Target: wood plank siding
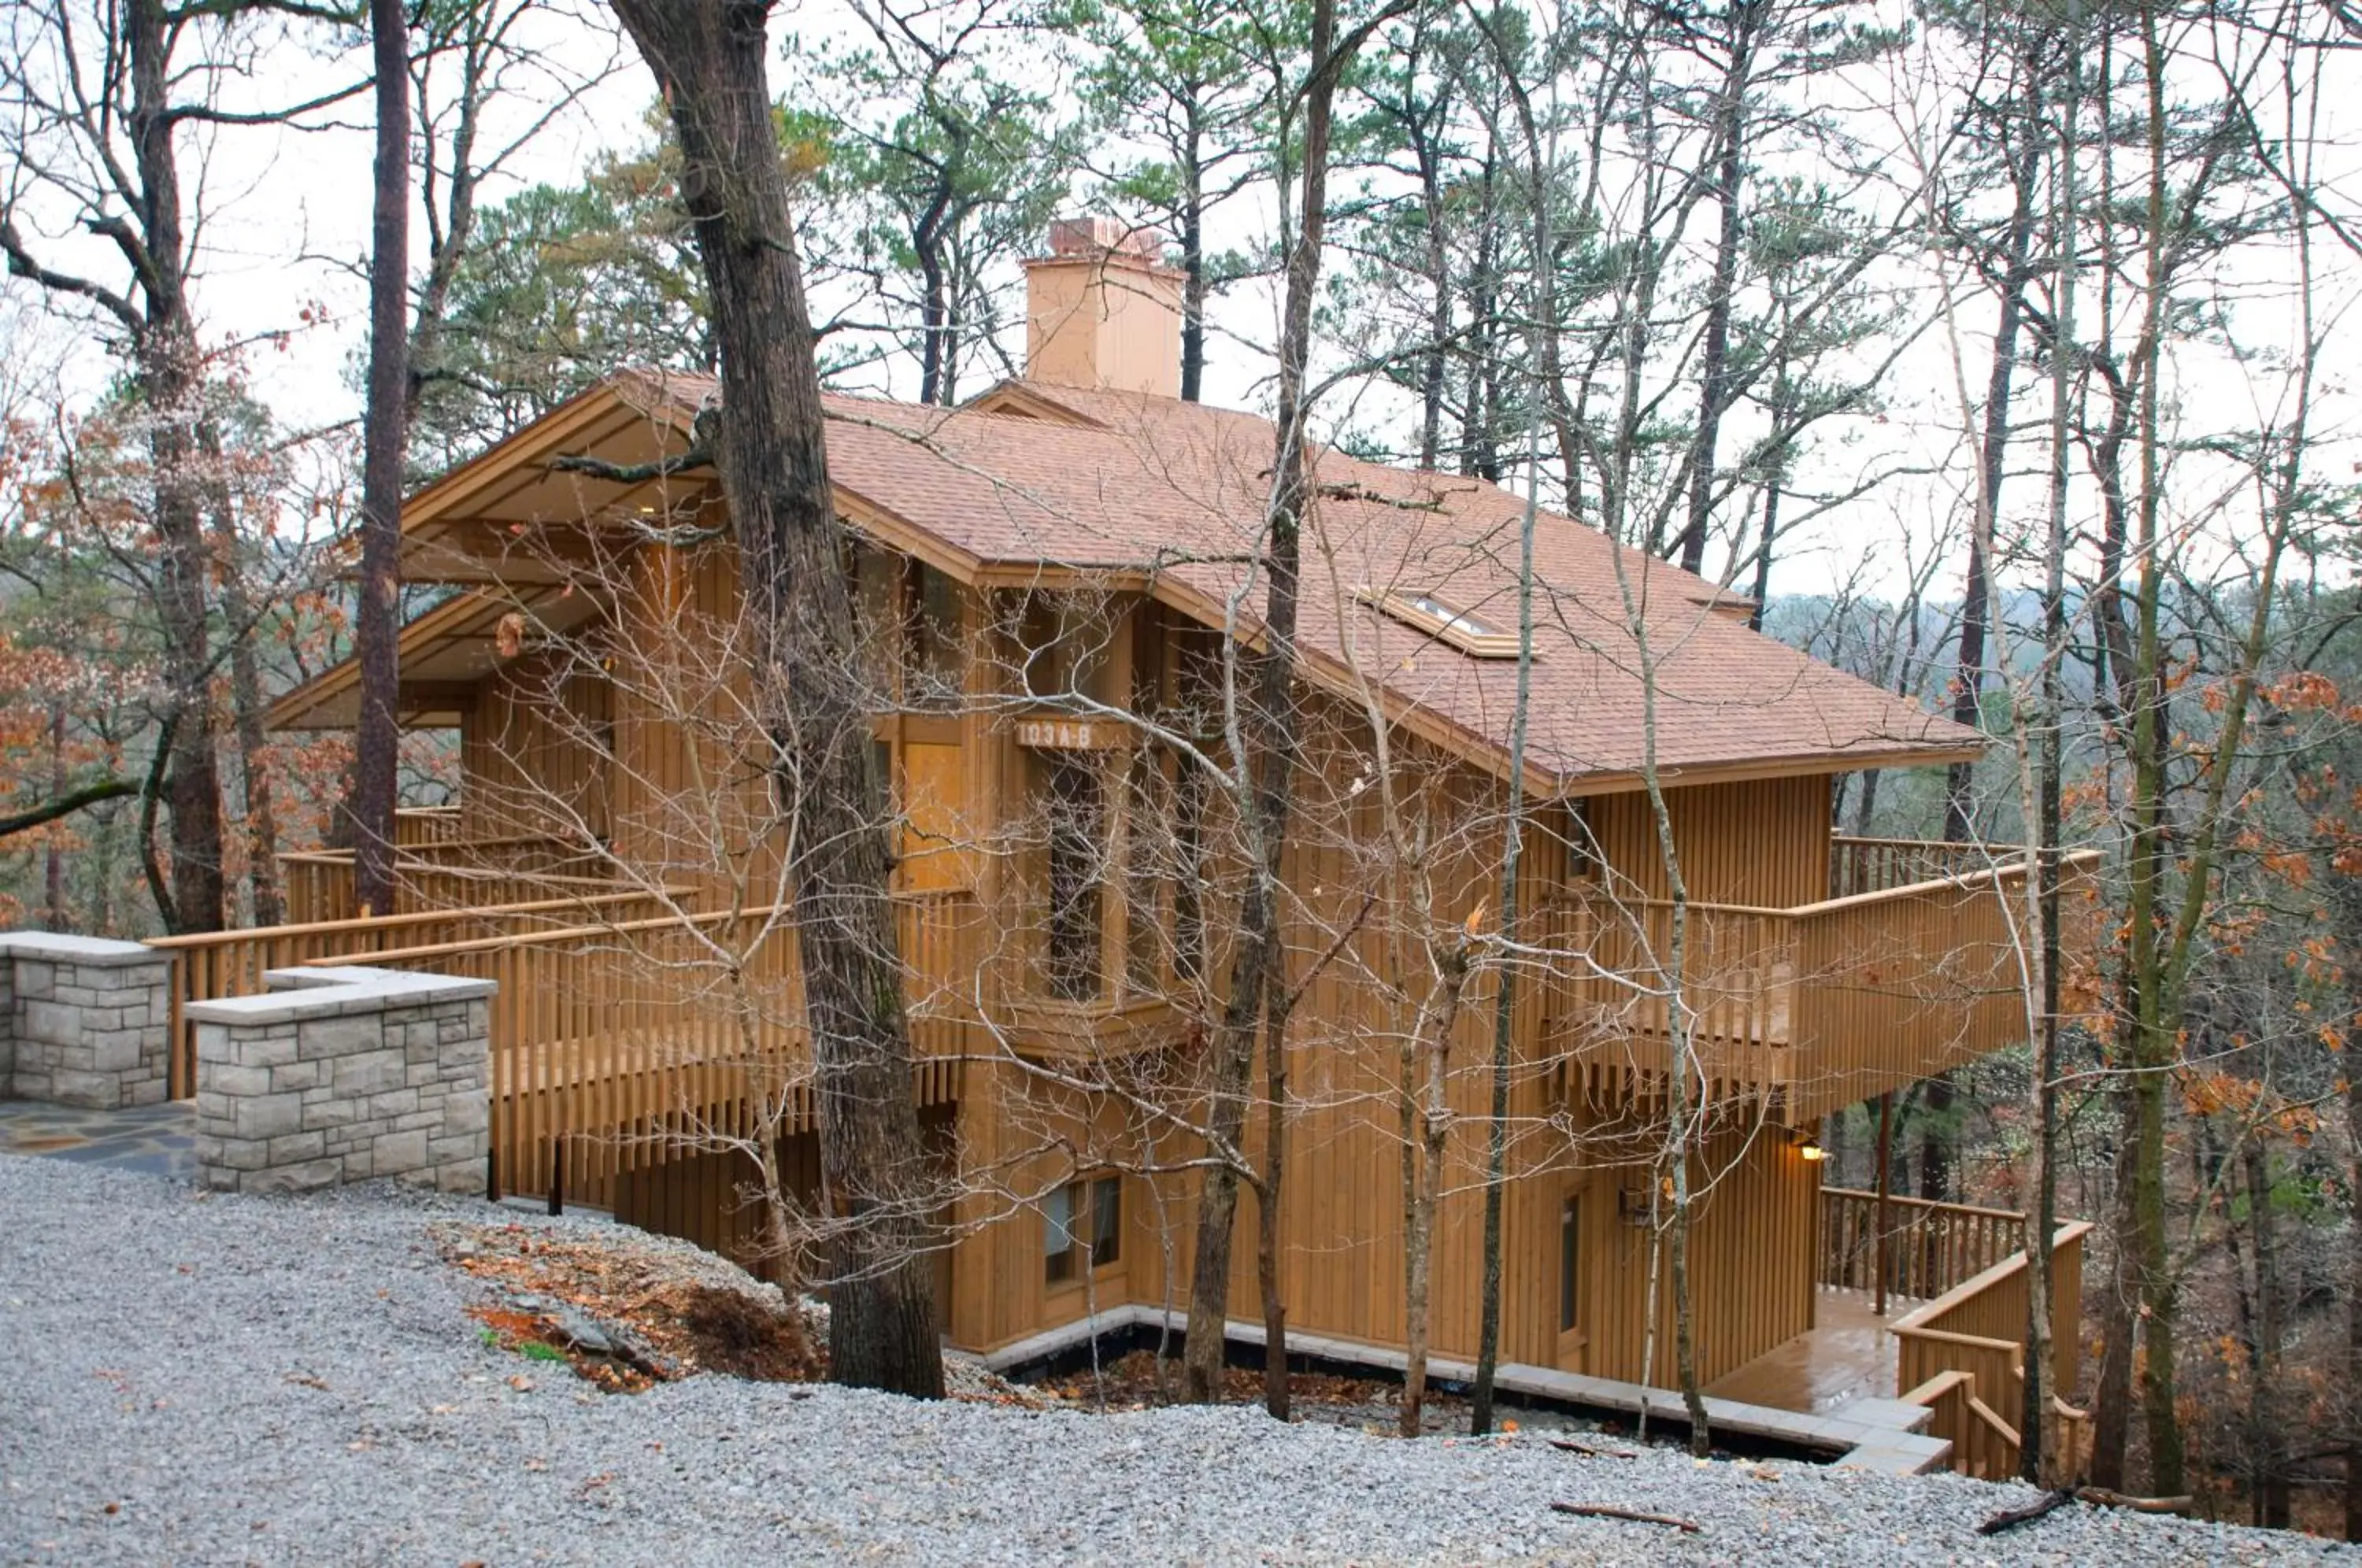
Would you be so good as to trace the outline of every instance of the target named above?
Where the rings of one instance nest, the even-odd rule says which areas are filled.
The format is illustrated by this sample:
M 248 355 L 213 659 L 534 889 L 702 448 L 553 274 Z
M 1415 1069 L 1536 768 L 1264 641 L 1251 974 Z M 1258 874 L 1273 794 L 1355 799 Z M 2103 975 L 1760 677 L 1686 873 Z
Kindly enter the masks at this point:
M 1696 902 L 1783 909 L 1816 902 L 1829 896 L 1831 775 L 1811 775 L 1672 789 L 1664 792 L 1679 864 L 1689 899 Z M 1636 791 L 1588 799 L 1584 812 L 1622 890 L 1641 899 L 1664 900 L 1671 892 L 1653 810 L 1645 793 Z
M 528 651 L 478 684 L 475 700 L 462 711 L 460 822 L 452 837 L 465 842 L 527 833 L 604 838 L 610 830 L 609 792 L 613 770 L 605 742 L 613 731 L 614 705 L 612 683 L 577 667 L 578 661 L 562 654 Z
M 1227 969 L 1219 930 L 1242 879 L 1217 790 L 1194 790 L 1183 747 L 1147 744 L 1093 704 L 1143 712 L 1219 761 L 1220 725 L 1200 711 L 1214 635 L 1139 592 L 973 588 L 866 544 L 854 557 L 866 646 L 886 696 L 870 727 L 896 818 L 898 898 L 966 911 L 956 943 L 906 917 L 913 1013 L 939 1074 L 922 1084 L 932 1137 L 964 1177 L 943 1265 L 953 1342 L 988 1352 L 1112 1306 L 1185 1307 L 1198 1146 L 1177 1122 L 1142 1112 L 1132 1092 L 1196 1114 L 1205 1038 Z M 1504 786 L 1491 771 L 1393 728 L 1391 820 L 1368 717 L 1345 694 L 1307 696 L 1307 760 L 1284 864 L 1288 986 L 1302 988 L 1287 1031 L 1284 1291 L 1291 1328 L 1383 1347 L 1404 1340 L 1405 1076 L 1440 950 L 1497 930 Z M 785 899 L 765 755 L 734 644 L 739 607 L 734 550 L 723 544 L 628 549 L 614 601 L 566 653 L 529 646 L 480 682 L 464 722 L 461 839 L 553 825 L 600 841 L 627 883 L 671 889 L 699 911 L 765 909 Z M 1664 1385 L 1672 1382 L 1672 1285 L 1650 1217 L 1661 1114 L 1637 1044 L 1631 1077 L 1601 1077 L 1598 1010 L 1574 1033 L 1578 998 L 1538 964 L 1516 978 L 1503 1359 Z M 668 1066 L 692 1032 L 675 1029 L 658 1052 L 615 1020 L 650 1018 L 644 971 L 609 955 L 500 970 L 599 988 L 577 1001 L 504 994 L 519 1043 L 495 1075 L 523 1128 L 509 1187 L 529 1191 L 559 1141 L 640 1142 L 632 1154 L 597 1157 L 568 1185 L 633 1220 L 730 1252 L 754 1237 L 731 1155 L 647 1152 L 653 1096 L 696 1079 L 696 1111 L 719 1115 L 743 1089 L 723 1066 Z M 1734 1076 L 1693 1159 L 1698 1376 L 1709 1381 L 1812 1326 L 1819 1168 L 1799 1155 L 1781 1076 Z M 1664 795 L 1689 899 L 1773 918 L 1831 897 L 1830 773 L 1787 770 L 1773 778 L 1668 786 Z M 1634 790 L 1539 804 L 1525 837 L 1519 937 L 1539 944 L 1585 898 L 1643 907 L 1670 892 L 1649 800 Z M 1431 1332 L 1437 1354 L 1474 1354 L 1496 968 L 1481 965 L 1462 1000 L 1446 1057 L 1450 1105 Z M 1121 1235 L 1115 1264 L 1054 1278 L 1043 1209 L 1067 1182 L 1120 1179 Z M 1257 1320 L 1254 1197 L 1242 1196 L 1231 1312 Z M 1798 1009 L 1785 1002 L 1722 1031 L 1762 1054 L 1786 1052 Z M 561 1082 L 605 1030 L 628 1061 L 563 1109 Z M 1634 1042 L 1662 1033 L 1662 1002 L 1619 1025 Z M 809 1178 L 810 1134 L 799 1128 L 780 1154 Z M 1846 1069 L 1868 1074 L 1884 1039 L 1863 1042 Z

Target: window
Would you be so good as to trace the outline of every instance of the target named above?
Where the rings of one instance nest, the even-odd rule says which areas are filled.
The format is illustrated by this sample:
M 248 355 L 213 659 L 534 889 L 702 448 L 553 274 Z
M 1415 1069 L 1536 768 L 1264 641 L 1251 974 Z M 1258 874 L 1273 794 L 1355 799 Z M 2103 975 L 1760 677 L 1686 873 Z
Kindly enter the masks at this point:
M 1048 843 L 1044 978 L 1052 993 L 1070 1000 L 1095 999 L 1101 991 L 1102 867 L 1106 811 L 1100 773 L 1087 756 L 1044 754 Z
M 868 547 L 855 545 L 854 558 L 855 591 L 855 636 L 858 650 L 858 667 L 866 689 L 864 700 L 877 712 L 894 707 L 895 637 L 900 565 L 896 558 Z
M 895 812 L 897 793 L 894 763 L 894 748 L 889 741 L 873 737 L 869 744 L 869 762 L 874 787 L 877 791 L 876 804 L 889 815 Z
M 964 640 L 959 587 L 954 580 L 931 567 L 912 561 L 908 577 L 909 612 L 905 620 L 903 705 L 913 708 L 941 709 L 957 705 L 965 679 Z
M 1158 754 L 1144 748 L 1135 754 L 1131 767 L 1125 850 L 1125 964 L 1127 988 L 1139 993 L 1153 993 L 1161 977 L 1166 932 L 1163 921 L 1163 886 L 1172 856 L 1169 813 L 1169 786 Z
M 1015 642 L 1010 653 L 1020 661 L 1026 695 L 1047 699 L 1081 696 L 1119 702 L 1126 693 L 1106 690 L 1112 635 L 1105 608 L 1078 595 L 1039 592 L 1023 595 L 1013 622 L 1005 623 Z
M 1131 613 L 1132 642 L 1130 701 L 1132 712 L 1142 715 L 1159 714 L 1164 707 L 1165 619 L 1153 602 L 1142 602 Z
M 1392 617 L 1451 645 L 1473 657 L 1484 658 L 1516 658 L 1519 641 L 1514 627 L 1505 627 L 1480 612 L 1473 610 L 1434 590 L 1377 590 L 1365 587 L 1356 591 L 1359 597 Z
M 1570 1196 L 1562 1200 L 1559 1243 L 1559 1283 L 1560 1296 L 1559 1328 L 1562 1334 L 1574 1331 L 1580 1322 L 1579 1296 L 1580 1275 L 1580 1199 Z
M 1592 797 L 1577 797 L 1564 802 L 1564 839 L 1568 881 L 1595 881 L 1599 878 L 1601 865 L 1600 847 L 1595 832 Z
M 1202 898 L 1204 824 L 1210 786 L 1196 763 L 1184 760 L 1175 789 L 1174 822 L 1175 869 L 1173 927 L 1175 975 L 1193 983 L 1203 978 L 1206 963 L 1206 931 Z
M 1077 1279 L 1085 1266 L 1098 1270 L 1120 1262 L 1122 1222 L 1122 1185 L 1120 1176 L 1109 1176 L 1067 1183 L 1043 1196 L 1044 1282 L 1054 1285 Z
M 1224 734 L 1225 690 L 1229 677 L 1220 635 L 1213 628 L 1192 624 L 1179 628 L 1175 638 L 1174 701 L 1166 714 L 1167 721 L 1184 734 L 1202 739 Z
M 1103 1176 L 1091 1183 L 1093 1217 L 1091 1250 L 1094 1267 L 1105 1267 L 1120 1262 L 1122 1221 L 1122 1184 L 1120 1176 Z
M 1067 1184 L 1046 1194 L 1043 1205 L 1046 1280 L 1054 1285 L 1076 1277 L 1078 1248 L 1074 1231 L 1075 1202 L 1079 1184 Z

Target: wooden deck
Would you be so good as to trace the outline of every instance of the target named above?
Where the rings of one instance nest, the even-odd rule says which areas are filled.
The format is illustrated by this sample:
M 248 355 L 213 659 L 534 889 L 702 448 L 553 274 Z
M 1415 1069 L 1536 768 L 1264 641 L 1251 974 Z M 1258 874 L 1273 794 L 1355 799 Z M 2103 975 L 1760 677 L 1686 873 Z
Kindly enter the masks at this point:
M 1886 1326 L 1920 1303 L 1891 1297 L 1884 1320 L 1872 1314 L 1871 1294 L 1863 1290 L 1822 1286 L 1816 1294 L 1816 1327 L 1705 1386 L 1707 1395 L 1760 1407 L 1823 1416 L 1861 1398 L 1891 1398 L 1896 1391 L 1897 1343 Z

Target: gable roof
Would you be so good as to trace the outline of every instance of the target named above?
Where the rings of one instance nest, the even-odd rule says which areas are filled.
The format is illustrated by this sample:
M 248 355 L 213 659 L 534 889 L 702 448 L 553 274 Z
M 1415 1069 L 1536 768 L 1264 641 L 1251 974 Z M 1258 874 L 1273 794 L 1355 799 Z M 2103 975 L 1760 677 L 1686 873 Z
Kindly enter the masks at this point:
M 1269 494 L 1275 427 L 1258 416 L 1151 396 L 1009 381 L 955 410 L 830 394 L 828 462 L 843 512 L 856 525 L 968 582 L 1020 586 L 1084 574 L 1137 587 L 1212 625 L 1231 615 L 1252 635 L 1264 592 L 1250 574 Z M 1535 517 L 1535 649 L 1527 746 L 1531 782 L 1552 793 L 1628 787 L 1646 759 L 1650 669 L 1656 684 L 1655 755 L 1661 773 L 1694 778 L 1941 762 L 1976 755 L 1981 736 L 1746 627 L 1744 600 L 1544 508 Z M 1505 764 L 1517 682 L 1516 660 L 1477 657 L 1372 606 L 1389 591 L 1431 595 L 1514 633 L 1523 498 L 1483 480 L 1396 469 L 1321 449 L 1305 535 L 1299 644 L 1309 674 L 1337 684 L 1374 677 L 1392 712 L 1445 744 L 1497 767 Z M 626 371 L 416 494 L 404 513 L 405 551 L 416 575 L 437 575 L 414 549 L 441 529 L 567 523 L 636 505 L 636 490 L 548 473 L 547 456 L 562 448 L 635 463 L 686 445 L 692 419 L 716 394 L 706 377 Z

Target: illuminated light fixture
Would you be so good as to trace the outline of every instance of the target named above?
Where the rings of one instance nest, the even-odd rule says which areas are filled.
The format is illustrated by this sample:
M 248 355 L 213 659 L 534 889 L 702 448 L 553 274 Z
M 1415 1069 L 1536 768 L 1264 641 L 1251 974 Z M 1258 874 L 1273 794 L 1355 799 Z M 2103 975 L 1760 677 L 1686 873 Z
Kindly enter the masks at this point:
M 1808 1162 L 1818 1162 L 1825 1159 L 1827 1153 L 1815 1135 L 1809 1132 L 1800 1132 L 1793 1139 L 1800 1157 Z

